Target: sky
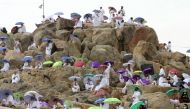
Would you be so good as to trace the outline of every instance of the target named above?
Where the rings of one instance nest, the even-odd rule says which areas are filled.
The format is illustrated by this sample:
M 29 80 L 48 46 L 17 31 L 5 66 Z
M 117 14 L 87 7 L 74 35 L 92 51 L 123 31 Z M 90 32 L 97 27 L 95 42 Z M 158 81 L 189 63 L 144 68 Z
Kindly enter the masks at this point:
M 190 0 L 44 0 L 45 2 L 44 9 L 45 7 L 45 16 L 47 17 L 52 15 L 57 12 L 62 12 L 64 13 L 63 17 L 70 18 L 70 13 L 75 12 L 80 13 L 82 16 L 86 13 L 92 13 L 92 9 L 98 9 L 101 5 L 106 12 L 107 17 L 108 15 L 108 7 L 111 6 L 115 7 L 118 11 L 120 8 L 120 6 L 124 6 L 125 12 L 126 10 L 126 15 L 125 20 L 127 20 L 131 17 L 143 17 L 147 21 L 147 25 L 155 30 L 158 36 L 159 41 L 162 43 L 166 43 L 171 40 L 172 44 L 172 51 L 179 51 L 185 53 L 186 55 L 190 55 L 186 53 L 186 49 L 190 49 L 190 45 L 188 35 L 190 38 L 190 32 L 189 28 L 190 22 L 187 20 L 190 20 Z M 33 32 L 35 28 L 35 23 L 40 23 L 42 19 L 42 9 L 39 8 L 39 5 L 42 4 L 42 0 L 0 0 L 0 11 L 1 9 L 0 26 L 2 27 L 6 27 L 9 32 L 16 22 L 21 21 L 25 23 L 26 28 L 28 32 Z

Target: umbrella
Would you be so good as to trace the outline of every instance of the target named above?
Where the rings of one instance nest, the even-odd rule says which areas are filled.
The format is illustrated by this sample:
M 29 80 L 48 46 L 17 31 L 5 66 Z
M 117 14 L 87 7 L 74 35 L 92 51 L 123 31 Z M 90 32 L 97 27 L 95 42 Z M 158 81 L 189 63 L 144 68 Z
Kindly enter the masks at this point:
M 92 14 L 88 13 L 84 15 L 84 18 L 92 18 Z
M 71 18 L 76 19 L 80 19 L 81 17 L 81 15 L 77 13 L 71 13 Z
M 57 12 L 53 15 L 56 15 L 61 16 L 59 15 L 64 15 L 64 13 L 62 12 Z
M 177 74 L 179 71 L 175 68 L 173 68 L 169 70 L 169 73 L 173 74 Z
M 58 61 L 54 63 L 52 67 L 62 67 L 63 63 L 62 61 Z
M 69 80 L 75 81 L 76 79 L 77 81 L 82 79 L 78 76 L 73 76 L 69 77 Z
M 23 25 L 25 23 L 21 22 L 18 22 L 14 25 Z
M 137 80 L 141 78 L 140 75 L 133 75 L 133 77 L 132 78 L 137 81 Z
M 142 101 L 139 101 L 137 102 L 130 107 L 130 109 L 140 109 L 138 108 L 142 105 L 144 105 L 146 104 Z
M 87 109 L 104 109 L 101 107 L 95 106 L 94 107 L 90 107 Z
M 35 91 L 28 91 L 23 95 L 25 96 L 29 96 L 27 95 L 32 96 L 34 96 L 37 100 L 42 97 L 44 97 L 37 92 Z
M 152 74 L 153 70 L 152 68 L 145 68 L 143 71 L 144 74 Z
M 51 40 L 52 39 L 50 39 L 46 37 L 44 38 L 42 38 L 42 42 L 47 42 Z
M 133 75 L 141 75 L 142 71 L 138 70 L 136 71 L 135 72 L 134 70 Z
M 104 20 L 108 20 L 108 17 L 104 15 L 104 17 L 103 15 Z
M 114 63 L 115 62 L 110 61 L 105 61 L 104 64 L 107 65 L 108 65 L 109 62 L 112 66 Z
M 148 80 L 141 78 L 142 83 L 145 85 L 149 85 L 151 82 Z
M 3 62 L 7 63 L 11 61 L 7 59 L 3 59 L 2 62 Z
M 100 103 L 104 103 L 102 102 L 107 98 L 100 98 L 95 101 L 96 104 Z
M 38 61 L 43 60 L 43 55 L 41 54 L 39 54 L 34 57 L 35 60 L 40 60 Z
M 95 75 L 91 73 L 87 73 L 89 74 L 85 74 L 84 77 L 84 78 L 87 77 L 94 77 Z
M 24 56 L 26 57 L 22 58 L 22 61 L 25 62 L 31 62 L 33 58 L 32 56 Z
M 68 107 L 73 107 L 73 102 L 69 100 L 65 100 L 64 102 L 64 106 L 65 105 Z
M 105 103 L 111 104 L 122 103 L 120 102 L 122 101 L 117 98 L 108 98 L 103 101 Z
M 190 53 L 190 49 L 189 49 L 185 52 Z
M 110 10 L 113 10 L 114 12 L 118 12 L 117 11 L 114 7 L 111 6 L 107 8 Z
M 94 68 L 99 68 L 100 64 L 99 61 L 94 61 L 91 63 L 91 67 Z
M 100 89 L 93 94 L 98 97 L 103 96 L 105 96 L 107 93 L 108 92 L 103 89 Z
M 53 62 L 51 61 L 47 61 L 43 62 L 43 65 L 53 65 Z
M 77 67 L 82 67 L 86 64 L 84 62 L 79 60 L 80 61 L 75 61 L 74 66 Z
M 138 17 L 134 19 L 134 22 L 138 22 L 139 23 L 143 22 L 146 23 L 145 19 L 141 17 Z
M 126 83 L 129 79 L 129 77 L 125 76 L 122 76 L 122 77 Z
M 6 51 L 8 49 L 5 47 L 0 47 L 0 51 Z
M 14 99 L 18 100 L 22 100 L 20 99 L 23 98 L 23 94 L 20 92 L 15 92 L 17 93 L 13 93 L 13 95 Z
M 7 39 L 7 36 L 0 36 L 0 40 L 2 40 L 2 41 Z
M 2 89 L 1 91 L 0 89 L 0 100 L 7 98 L 8 96 L 13 94 L 11 90 L 6 89 Z
M 172 96 L 174 94 L 179 92 L 179 91 L 175 89 L 171 89 L 169 90 L 165 93 L 169 96 Z
M 190 97 L 190 89 L 188 88 L 184 88 L 180 90 L 179 93 L 181 95 L 185 92 L 187 92 L 188 97 Z
M 70 62 L 74 61 L 72 57 L 68 56 L 62 56 L 62 58 L 61 59 L 65 62 Z
M 123 68 L 118 69 L 116 72 L 122 74 L 126 72 L 127 70 Z
M 92 11 L 95 13 L 100 13 L 101 11 L 96 9 Z

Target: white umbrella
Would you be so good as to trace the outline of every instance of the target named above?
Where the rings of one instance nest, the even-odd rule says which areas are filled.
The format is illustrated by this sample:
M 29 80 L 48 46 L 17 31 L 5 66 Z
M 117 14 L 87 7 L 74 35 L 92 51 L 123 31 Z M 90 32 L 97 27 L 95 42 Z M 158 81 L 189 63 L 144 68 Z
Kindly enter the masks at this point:
M 70 79 L 68 80 L 73 80 L 71 81 L 77 80 L 78 81 L 82 79 L 78 76 L 72 76 L 68 78 Z
M 34 95 L 38 102 L 39 98 L 44 97 L 37 92 L 35 91 L 29 91 L 25 93 L 24 96 L 33 96 Z

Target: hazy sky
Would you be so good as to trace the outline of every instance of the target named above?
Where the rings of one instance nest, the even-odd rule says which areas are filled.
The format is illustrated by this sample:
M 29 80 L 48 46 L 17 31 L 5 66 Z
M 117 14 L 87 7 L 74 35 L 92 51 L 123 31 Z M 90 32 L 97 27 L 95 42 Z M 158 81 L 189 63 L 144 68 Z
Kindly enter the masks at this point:
M 91 13 L 93 9 L 98 9 L 101 5 L 105 10 L 108 16 L 108 6 L 114 6 L 117 10 L 123 5 L 126 12 L 125 20 L 129 19 L 129 17 L 137 17 L 141 16 L 147 20 L 147 25 L 154 28 L 157 33 L 160 42 L 166 42 L 171 41 L 174 50 L 179 50 L 177 51 L 185 52 L 188 48 L 188 46 L 190 50 L 190 45 L 189 41 L 190 33 L 189 27 L 190 23 L 188 20 L 190 20 L 190 0 L 45 0 L 45 16 L 49 16 L 59 11 L 63 12 L 65 15 L 63 16 L 70 19 L 70 13 L 74 12 L 78 12 L 82 15 L 86 13 Z M 13 27 L 16 22 L 21 21 L 25 22 L 26 27 L 28 32 L 32 32 L 35 28 L 35 23 L 39 23 L 42 19 L 42 10 L 37 7 L 42 4 L 42 0 L 0 0 L 0 7 L 1 13 L 0 22 L 0 26 L 4 26 L 8 28 L 9 32 L 11 27 Z

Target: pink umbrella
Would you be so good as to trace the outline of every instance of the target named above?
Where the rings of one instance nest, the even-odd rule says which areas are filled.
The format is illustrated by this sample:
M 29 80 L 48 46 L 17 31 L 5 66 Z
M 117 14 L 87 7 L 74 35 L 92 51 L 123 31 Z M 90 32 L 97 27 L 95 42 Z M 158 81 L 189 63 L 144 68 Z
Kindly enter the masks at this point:
M 123 17 L 122 17 L 116 16 L 118 17 L 114 17 L 115 20 L 123 20 Z
M 82 67 L 86 64 L 82 61 L 80 60 L 76 60 L 78 61 L 75 61 L 74 66 L 77 67 Z
M 173 68 L 169 70 L 170 75 L 171 74 L 176 74 L 180 72 L 175 68 Z
M 102 89 L 100 89 L 93 94 L 98 97 L 105 96 L 107 93 L 108 92 Z

